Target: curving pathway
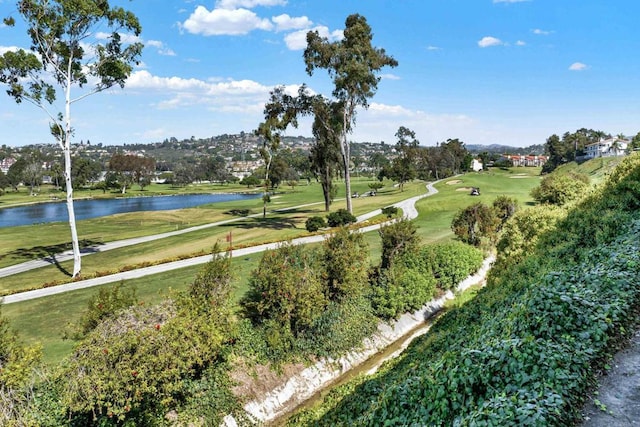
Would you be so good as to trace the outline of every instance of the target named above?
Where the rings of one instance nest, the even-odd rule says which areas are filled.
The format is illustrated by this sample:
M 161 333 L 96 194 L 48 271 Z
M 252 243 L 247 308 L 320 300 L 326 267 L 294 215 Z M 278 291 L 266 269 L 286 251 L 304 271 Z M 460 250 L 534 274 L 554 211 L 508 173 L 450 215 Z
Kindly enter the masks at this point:
M 5 296 L 2 300 L 3 304 L 15 303 L 76 290 L 147 276 L 181 268 L 203 264 L 211 260 L 211 254 L 198 257 L 146 267 L 96 278 L 79 281 L 46 288 L 23 292 Z M 185 233 L 245 219 L 242 217 L 203 225 L 177 231 L 107 243 L 84 254 L 101 252 Z M 426 185 L 427 193 L 391 205 L 403 209 L 403 217 L 407 219 L 413 219 L 419 216 L 414 204 L 419 200 L 437 193 L 432 182 Z M 27 262 L 0 270 L 0 274 L 8 275 L 30 270 L 51 264 L 55 260 L 49 258 Z M 232 250 L 232 257 L 238 257 L 243 256 L 277 248 L 281 243 L 277 242 Z M 306 244 L 320 242 L 325 239 L 325 235 L 316 235 L 292 239 L 292 244 Z M 377 215 L 381 214 L 381 208 L 357 217 L 357 222 L 362 222 Z M 381 228 L 381 223 L 361 228 L 357 232 L 368 232 Z M 70 256 L 66 253 L 55 256 L 58 262 L 62 261 L 64 256 Z M 312 205 L 308 204 L 281 210 L 284 211 Z M 16 272 L 10 273 L 11 269 Z

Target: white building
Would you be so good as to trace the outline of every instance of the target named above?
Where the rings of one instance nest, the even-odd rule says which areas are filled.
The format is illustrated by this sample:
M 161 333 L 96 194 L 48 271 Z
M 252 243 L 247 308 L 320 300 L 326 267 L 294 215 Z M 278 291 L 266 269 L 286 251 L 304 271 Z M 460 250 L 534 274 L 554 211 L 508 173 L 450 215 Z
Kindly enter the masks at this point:
M 617 138 L 610 138 L 608 139 L 601 139 L 598 142 L 590 144 L 585 147 L 586 153 L 586 157 L 590 159 L 593 158 L 625 155 L 628 145 L 628 141 Z
M 471 163 L 471 166 L 470 166 L 472 170 L 477 172 L 483 170 L 483 163 L 478 159 L 476 159 L 474 158 Z

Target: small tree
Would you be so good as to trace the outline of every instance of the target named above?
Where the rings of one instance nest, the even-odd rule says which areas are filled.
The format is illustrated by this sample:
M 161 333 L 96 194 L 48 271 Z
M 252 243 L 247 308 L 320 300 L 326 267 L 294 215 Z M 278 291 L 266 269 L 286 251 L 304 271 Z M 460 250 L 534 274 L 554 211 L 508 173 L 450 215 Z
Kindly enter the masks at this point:
M 260 185 L 261 181 L 259 178 L 254 175 L 250 175 L 243 178 L 240 182 L 241 185 L 246 185 L 248 189 L 250 187 L 256 187 L 254 186 Z
M 503 195 L 496 198 L 492 204 L 494 210 L 497 217 L 500 221 L 498 225 L 498 231 L 500 231 L 508 219 L 514 215 L 518 209 L 518 203 L 516 199 Z
M 387 269 L 391 267 L 396 259 L 406 254 L 417 251 L 420 241 L 415 224 L 406 219 L 402 219 L 396 221 L 389 225 L 382 227 L 379 231 L 382 242 L 381 269 Z
M 3 194 L 5 189 L 10 186 L 8 178 L 2 170 L 0 170 L 0 194 Z
M 340 301 L 350 298 L 356 298 L 364 294 L 368 286 L 369 254 L 368 244 L 361 233 L 351 233 L 345 228 L 341 228 L 323 242 L 323 270 L 328 286 L 330 301 Z
M 461 241 L 476 246 L 480 246 L 483 240 L 486 239 L 493 241 L 497 231 L 499 221 L 493 209 L 481 203 L 476 203 L 461 210 L 455 215 L 451 225 L 452 230 Z
M 417 150 L 419 142 L 415 137 L 415 133 L 402 125 L 395 134 L 398 139 L 396 146 L 397 155 L 388 167 L 383 168 L 379 176 L 381 179 L 383 175 L 397 182 L 403 192 L 404 183 L 413 180 L 417 175 L 416 164 Z
M 132 70 L 131 63 L 137 63 L 143 47 L 141 43 L 135 43 L 125 46 L 120 31 L 131 32 L 136 36 L 140 34 L 141 28 L 137 18 L 130 12 L 120 7 L 111 7 L 107 0 L 19 0 L 17 4 L 18 12 L 26 22 L 31 42 L 31 52 L 21 49 L 6 52 L 0 58 L 0 82 L 9 86 L 7 92 L 18 104 L 25 100 L 43 110 L 51 121 L 50 130 L 62 150 L 64 157 L 67 205 L 74 257 L 73 277 L 78 276 L 81 268 L 81 257 L 75 221 L 71 167 L 71 145 L 73 133 L 71 117 L 71 105 L 94 93 L 100 92 L 117 85 L 123 87 Z M 64 97 L 64 107 L 55 112 L 55 103 L 59 91 Z M 95 38 L 96 32 L 110 29 L 111 33 L 106 41 Z M 16 21 L 12 18 L 6 18 L 4 23 L 12 27 Z M 92 87 L 86 88 L 90 80 L 95 81 Z

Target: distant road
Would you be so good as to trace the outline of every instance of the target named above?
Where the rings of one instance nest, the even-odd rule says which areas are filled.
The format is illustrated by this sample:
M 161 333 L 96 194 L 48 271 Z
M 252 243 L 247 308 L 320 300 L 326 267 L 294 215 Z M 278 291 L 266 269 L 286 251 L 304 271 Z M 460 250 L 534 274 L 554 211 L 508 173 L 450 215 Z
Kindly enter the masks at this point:
M 41 289 L 23 292 L 6 296 L 1 300 L 5 304 L 9 304 L 91 287 L 143 277 L 181 268 L 203 264 L 211 260 L 212 254 L 137 269 L 96 278 L 79 281 Z M 242 217 L 203 225 L 166 233 L 112 242 L 101 245 L 84 254 L 96 253 L 169 237 L 245 219 Z M 391 205 L 402 209 L 404 218 L 413 219 L 419 216 L 414 204 L 419 200 L 437 193 L 432 182 L 426 185 L 427 193 Z M 55 261 L 50 258 L 31 261 L 0 269 L 0 278 L 48 265 Z M 233 257 L 239 257 L 277 248 L 283 242 L 277 242 L 244 248 L 235 249 L 231 252 Z M 293 239 L 292 244 L 304 244 L 320 242 L 325 239 L 326 235 L 315 235 Z M 382 209 L 378 209 L 358 217 L 356 221 L 361 222 L 380 214 Z M 66 252 L 55 256 L 57 263 L 72 258 L 72 253 Z M 376 224 L 359 229 L 358 232 L 366 232 L 379 229 L 382 224 Z M 319 204 L 314 203 L 283 209 L 283 211 Z M 258 216 L 262 213 L 251 216 Z M 12 268 L 15 272 L 11 273 Z

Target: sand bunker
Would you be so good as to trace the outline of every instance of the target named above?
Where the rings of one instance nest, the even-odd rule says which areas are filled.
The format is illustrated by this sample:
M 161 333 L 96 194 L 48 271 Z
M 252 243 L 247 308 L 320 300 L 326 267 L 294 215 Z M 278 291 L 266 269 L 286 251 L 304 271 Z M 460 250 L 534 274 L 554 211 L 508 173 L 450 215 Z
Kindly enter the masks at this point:
M 470 192 L 472 189 L 472 187 L 459 187 L 461 188 L 457 188 L 456 191 L 463 191 Z
M 454 185 L 458 184 L 462 182 L 461 180 L 452 180 L 445 183 L 448 185 Z

